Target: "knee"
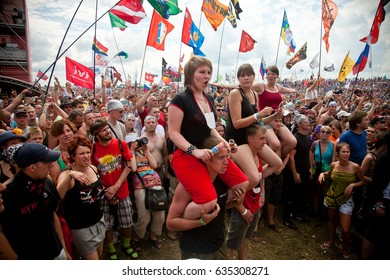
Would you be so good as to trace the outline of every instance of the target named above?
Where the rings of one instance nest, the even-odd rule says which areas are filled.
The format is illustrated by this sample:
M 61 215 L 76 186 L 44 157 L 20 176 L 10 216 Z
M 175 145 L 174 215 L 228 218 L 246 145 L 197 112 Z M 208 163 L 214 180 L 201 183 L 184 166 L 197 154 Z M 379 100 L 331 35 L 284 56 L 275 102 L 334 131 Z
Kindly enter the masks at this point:
M 271 149 L 275 152 L 279 150 L 281 146 L 280 141 L 277 140 L 279 139 L 269 139 L 267 142 L 267 143 Z

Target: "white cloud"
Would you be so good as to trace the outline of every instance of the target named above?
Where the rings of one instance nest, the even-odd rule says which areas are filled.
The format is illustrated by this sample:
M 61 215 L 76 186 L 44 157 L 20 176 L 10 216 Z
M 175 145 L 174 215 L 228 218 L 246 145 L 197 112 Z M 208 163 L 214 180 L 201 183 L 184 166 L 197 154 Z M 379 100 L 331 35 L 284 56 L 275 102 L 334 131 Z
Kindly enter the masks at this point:
M 281 78 L 289 78 L 294 70 L 297 70 L 298 79 L 302 79 L 311 72 L 309 64 L 314 55 L 318 53 L 322 44 L 321 67 L 328 66 L 334 63 L 336 70 L 332 73 L 320 71 L 325 78 L 336 78 L 343 59 L 350 49 L 350 57 L 356 61 L 364 46 L 358 39 L 368 35 L 379 1 L 341 0 L 334 0 L 339 8 L 339 13 L 331 30 L 329 39 L 330 51 L 326 54 L 324 42 L 320 41 L 321 27 L 321 1 L 305 0 L 286 1 L 276 0 L 240 0 L 242 11 L 237 29 L 233 29 L 228 21 L 225 25 L 220 56 L 219 74 L 231 73 L 236 69 L 238 49 L 242 30 L 248 32 L 257 42 L 253 51 L 239 54 L 238 64 L 251 63 L 257 72 L 263 55 L 268 66 L 275 63 L 283 14 L 285 8 L 298 50 L 306 41 L 308 45 L 307 59 L 298 63 L 289 71 L 283 66 L 291 57 L 286 56 L 287 46 L 280 40 L 277 66 L 281 69 Z M 79 1 L 36 0 L 28 1 L 33 75 L 39 70 L 44 71 L 55 59 L 60 43 Z M 177 67 L 180 53 L 185 54 L 185 61 L 193 50 L 180 42 L 184 12 L 187 5 L 194 21 L 205 37 L 202 50 L 213 63 L 215 79 L 217 73 L 219 52 L 222 33 L 222 25 L 215 32 L 201 12 L 202 0 L 188 1 L 179 0 L 179 6 L 183 13 L 170 17 L 169 21 L 176 27 L 167 37 L 164 51 L 158 51 L 150 47 L 146 48 L 144 71 L 161 74 L 161 58 L 164 57 L 168 64 Z M 122 32 L 117 29 L 112 31 L 108 16 L 104 16 L 97 24 L 97 39 L 108 47 L 110 57 L 122 50 L 129 53 L 129 58 L 123 61 L 126 73 L 134 76 L 137 71 L 139 81 L 141 68 L 152 11 L 150 4 L 144 0 L 144 8 L 148 16 L 137 25 L 127 24 L 128 28 Z M 387 18 L 381 27 L 379 41 L 373 47 L 373 68 L 360 73 L 360 77 L 382 76 L 390 72 L 390 65 L 385 61 L 390 61 L 390 25 Z M 74 20 L 62 49 L 66 48 L 94 22 L 96 0 L 84 0 Z M 91 46 L 95 28 L 91 28 L 83 37 L 74 44 L 65 55 L 86 65 L 92 65 L 92 55 Z M 58 61 L 55 73 L 61 81 L 65 81 L 65 58 L 63 57 Z M 100 0 L 98 10 L 98 17 L 113 6 L 117 1 Z M 118 59 L 114 59 L 113 64 L 118 70 L 123 71 Z M 221 2 L 227 4 L 229 0 L 221 0 Z M 118 47 L 115 43 L 114 32 Z M 303 69 L 303 74 L 298 70 Z

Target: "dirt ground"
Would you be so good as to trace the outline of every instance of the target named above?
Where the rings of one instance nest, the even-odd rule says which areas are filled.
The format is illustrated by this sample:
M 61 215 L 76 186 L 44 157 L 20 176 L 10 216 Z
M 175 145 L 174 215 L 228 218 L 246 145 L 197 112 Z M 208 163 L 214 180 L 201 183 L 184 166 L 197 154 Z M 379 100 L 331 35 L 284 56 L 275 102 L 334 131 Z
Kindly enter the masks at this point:
M 276 222 L 281 231 L 277 232 L 268 228 L 261 219 L 259 228 L 252 239 L 248 241 L 248 251 L 247 253 L 248 259 L 257 260 L 343 260 L 341 246 L 341 242 L 331 249 L 325 251 L 320 248 L 320 244 L 327 240 L 328 232 L 326 221 L 320 221 L 317 219 L 311 219 L 310 223 L 305 223 L 298 221 L 294 221 L 299 228 L 298 232 L 283 225 L 280 217 L 278 217 Z M 143 240 L 141 244 L 142 251 L 140 253 L 139 259 L 146 260 L 173 260 L 180 259 L 179 240 L 174 241 L 169 239 L 164 228 L 161 238 L 162 249 L 155 249 L 148 240 Z M 359 259 L 357 250 L 355 244 L 351 244 L 350 248 L 352 260 Z M 119 259 L 128 259 L 125 255 L 118 250 L 118 255 Z M 226 215 L 225 225 L 227 225 L 229 217 Z M 106 259 L 106 254 L 102 257 Z M 120 247 L 118 242 L 118 248 Z

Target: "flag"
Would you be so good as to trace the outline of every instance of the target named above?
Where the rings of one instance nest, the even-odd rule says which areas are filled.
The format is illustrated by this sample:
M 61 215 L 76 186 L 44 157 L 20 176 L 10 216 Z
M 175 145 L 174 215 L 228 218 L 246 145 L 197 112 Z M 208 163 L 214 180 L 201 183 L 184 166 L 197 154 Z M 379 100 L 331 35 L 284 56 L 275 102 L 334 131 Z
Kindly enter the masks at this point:
M 115 7 L 110 10 L 110 12 L 118 17 L 123 20 L 130 23 L 135 24 L 139 23 L 142 19 L 146 17 L 146 15 L 145 11 L 142 6 L 141 2 L 138 0 L 121 0 Z
M 369 43 L 373 44 L 377 43 L 379 37 L 379 33 L 381 24 L 385 19 L 385 15 L 386 13 L 384 7 L 389 1 L 387 0 L 385 1 L 381 0 L 379 4 L 376 12 L 372 26 L 369 35 L 359 40 L 366 43 L 368 38 L 369 36 L 371 40 L 371 42 Z
M 114 57 L 119 56 L 123 56 L 126 60 L 128 57 L 128 53 L 124 52 L 125 51 L 120 51 L 119 53 L 114 56 Z
M 168 72 L 167 67 L 167 63 L 163 57 L 162 60 L 162 76 L 167 74 Z
M 335 70 L 334 64 L 330 65 L 332 66 L 325 67 L 324 65 L 324 70 L 328 72 L 331 72 Z
M 203 11 L 206 18 L 209 22 L 215 31 L 216 31 L 219 26 L 223 21 L 225 17 L 228 13 L 228 7 L 221 3 L 217 0 L 210 1 L 208 0 L 203 0 L 201 11 Z
M 170 15 L 176 15 L 180 13 L 181 11 L 178 6 L 178 1 L 176 0 L 148 0 L 148 1 L 150 4 L 163 18 L 168 19 Z
M 99 54 L 100 53 L 95 53 L 95 66 L 99 68 L 98 66 L 105 67 L 109 64 L 109 61 L 108 56 Z
M 109 11 L 109 15 L 112 28 L 113 27 L 117 27 L 122 31 L 124 31 L 127 27 L 124 20 L 123 20 L 110 12 Z
M 245 52 L 243 53 L 250 51 L 254 48 L 254 45 L 256 42 L 250 35 L 243 30 L 242 33 L 239 50 L 239 52 Z
M 205 56 L 205 55 L 200 49 L 204 41 L 204 37 L 192 20 L 192 17 L 188 9 L 189 8 L 186 8 L 182 31 L 182 37 L 181 41 L 192 48 L 194 52 L 194 55 L 198 55 Z
M 153 74 L 145 72 L 145 81 L 150 82 L 148 83 L 152 83 L 154 82 L 154 78 L 155 76 Z
M 296 54 L 295 54 L 293 58 L 289 60 L 286 64 L 287 69 L 291 69 L 296 63 L 302 60 L 305 60 L 307 56 L 306 57 L 307 45 L 307 41 Z
M 162 76 L 161 81 L 165 84 L 163 85 L 167 86 L 171 83 L 171 79 L 167 76 Z
M 368 58 L 370 50 L 370 44 L 368 43 L 366 43 L 364 50 L 363 50 L 358 59 L 353 67 L 353 73 L 354 75 L 358 73 L 363 71 L 366 65 Z
M 293 36 L 287 17 L 286 11 L 284 9 L 284 12 L 281 30 L 281 36 L 285 43 L 289 48 L 289 52 L 295 52 L 296 45 L 294 40 Z
M 40 69 L 37 74 L 37 77 L 40 78 L 45 81 L 49 78 L 48 77 L 46 74 L 44 74 Z
M 153 9 L 153 13 L 150 25 L 149 32 L 146 45 L 153 47 L 158 50 L 164 50 L 165 40 L 166 36 L 174 29 L 174 26 L 170 23 L 154 10 Z
M 237 27 L 237 23 L 236 18 L 233 12 L 233 7 L 231 2 L 229 2 L 229 6 L 228 11 L 227 18 L 231 24 L 233 28 L 236 28 Z
M 342 83 L 349 74 L 352 70 L 352 69 L 355 64 L 355 63 L 349 56 L 349 51 L 346 56 L 340 69 L 339 75 L 338 77 L 338 81 Z
M 260 73 L 263 80 L 264 80 L 264 76 L 266 72 L 266 64 L 264 59 L 262 56 L 260 67 Z
M 324 34 L 323 38 L 322 38 L 325 43 L 327 53 L 329 50 L 329 45 L 330 47 L 329 40 L 329 36 L 330 30 L 333 25 L 335 20 L 338 13 L 338 6 L 331 0 L 322 0 L 322 20 L 325 34 Z
M 291 75 L 290 80 L 291 81 L 296 81 L 297 79 L 296 68 Z
M 102 45 L 96 38 L 96 36 L 93 41 L 92 48 L 92 50 L 96 53 L 107 56 L 108 48 Z
M 230 74 L 229 76 L 226 72 L 225 77 L 225 81 L 226 81 L 230 83 Z
M 143 89 L 144 87 L 144 92 L 148 92 L 151 88 L 149 84 L 148 86 L 145 82 Z M 135 84 L 135 88 L 136 90 L 136 86 Z
M 223 76 L 220 74 L 218 74 L 217 77 L 217 83 L 219 83 L 223 80 Z
M 315 56 L 310 63 L 310 65 L 309 65 L 311 69 L 313 69 L 319 66 L 319 62 L 318 59 L 319 53 L 315 55 Z
M 67 57 L 66 58 L 66 79 L 70 82 L 85 88 L 92 89 L 94 88 L 94 75 L 93 70 L 92 70 L 85 66 Z
M 178 71 L 171 66 L 169 66 L 168 69 L 170 75 L 175 77 L 179 77 L 179 75 L 180 75 Z
M 236 18 L 240 20 L 239 14 L 242 12 L 242 8 L 241 10 L 239 3 L 239 0 L 231 0 L 231 2 L 233 5 L 235 10 Z

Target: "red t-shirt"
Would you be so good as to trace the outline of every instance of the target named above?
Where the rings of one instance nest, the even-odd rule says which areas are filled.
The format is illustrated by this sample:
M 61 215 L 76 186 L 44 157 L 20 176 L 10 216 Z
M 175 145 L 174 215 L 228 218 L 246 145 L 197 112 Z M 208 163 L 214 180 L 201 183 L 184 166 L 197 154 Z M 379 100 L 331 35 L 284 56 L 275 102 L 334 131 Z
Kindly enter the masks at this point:
M 92 162 L 97 168 L 103 184 L 106 187 L 110 187 L 114 185 L 119 179 L 124 168 L 125 168 L 125 164 L 122 159 L 122 155 L 119 144 L 118 139 L 113 138 L 108 146 L 104 146 L 98 143 L 95 143 L 95 150 L 93 155 Z M 117 191 L 116 195 L 119 200 L 122 200 L 129 196 L 129 192 L 127 180 L 124 180 L 121 186 Z M 121 140 L 123 151 L 123 156 L 127 161 L 131 159 L 132 155 L 125 141 Z
M 146 108 L 143 109 L 145 110 L 141 113 L 139 113 L 139 116 L 141 120 L 142 124 L 143 127 L 144 125 L 144 120 L 145 118 L 148 114 L 148 109 Z M 163 112 L 160 112 L 160 115 L 158 120 L 158 124 L 163 125 L 161 126 L 165 127 L 166 121 L 165 122 L 165 117 Z
M 243 205 L 253 213 L 251 214 L 255 214 L 260 207 L 260 195 L 261 193 L 260 188 L 257 188 L 256 187 L 246 192 L 244 199 Z M 260 174 L 262 171 L 262 162 L 260 158 L 258 157 L 259 162 L 259 166 L 258 170 Z M 254 190 L 256 189 L 256 193 Z

